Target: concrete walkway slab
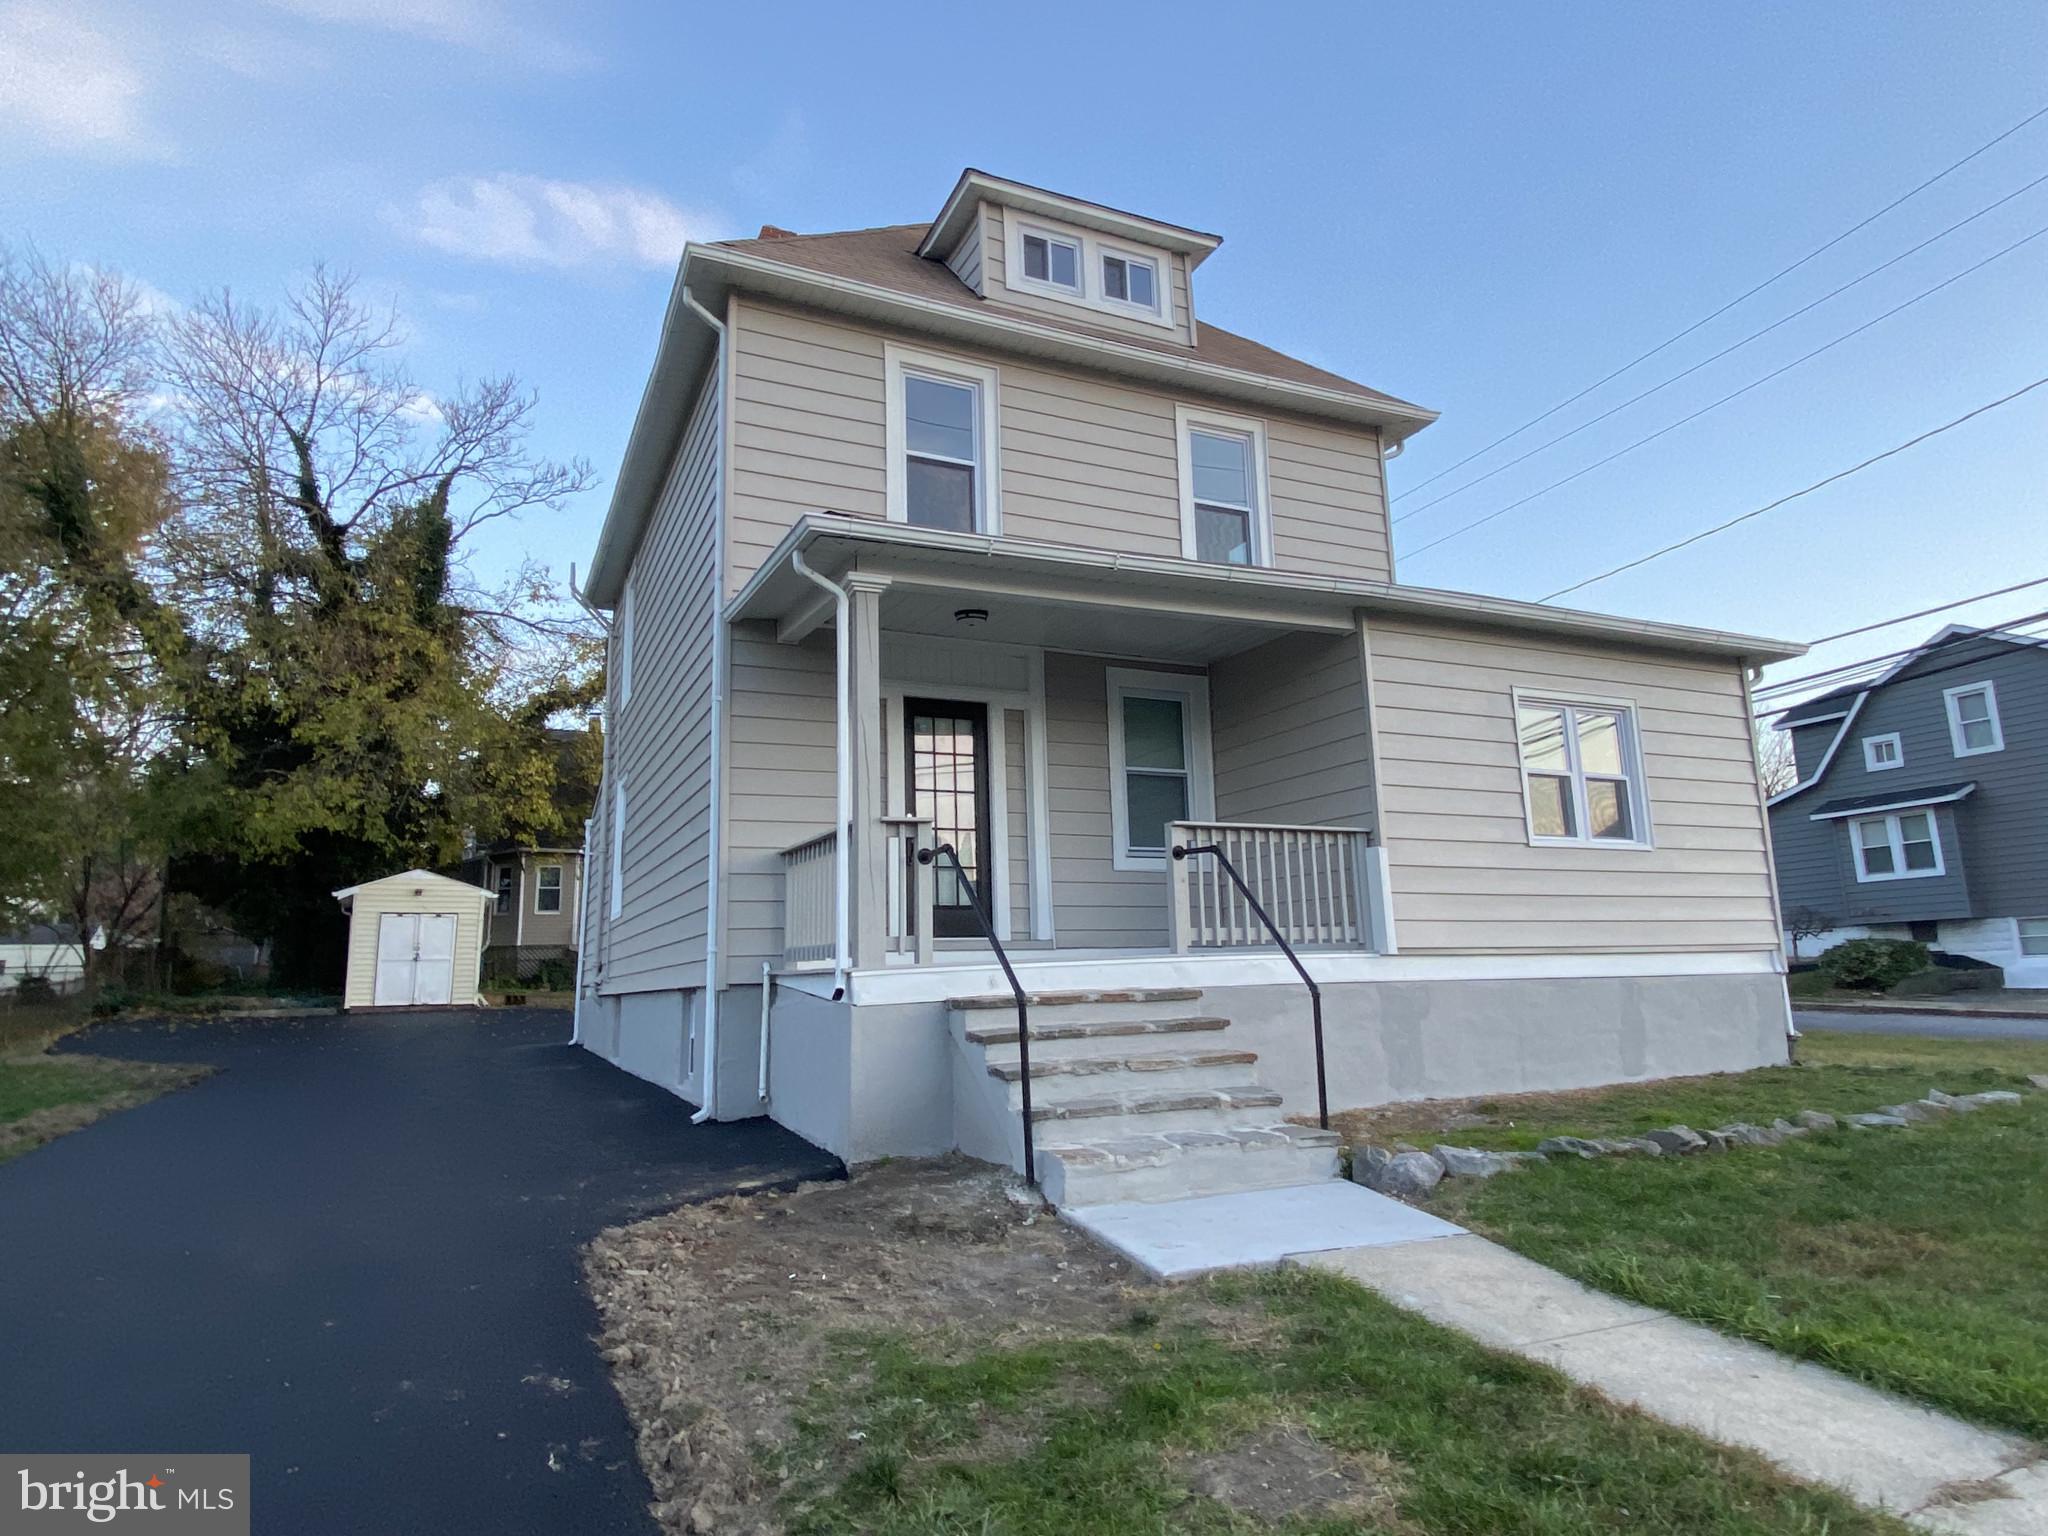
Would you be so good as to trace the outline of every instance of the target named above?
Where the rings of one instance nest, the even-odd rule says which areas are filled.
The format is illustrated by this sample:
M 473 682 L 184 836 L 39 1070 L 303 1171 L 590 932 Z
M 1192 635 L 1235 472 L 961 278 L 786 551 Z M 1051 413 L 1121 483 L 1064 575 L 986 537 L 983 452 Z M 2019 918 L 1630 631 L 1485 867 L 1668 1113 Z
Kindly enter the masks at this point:
M 1160 1279 L 1180 1279 L 1220 1269 L 1273 1266 L 1292 1256 L 1330 1249 L 1367 1248 L 1458 1236 L 1464 1229 L 1347 1181 L 1333 1180 L 1308 1185 L 1245 1191 L 1160 1202 L 1132 1202 L 1063 1209 L 1062 1216 Z
M 1868 1505 L 1911 1515 L 1926 1528 L 1966 1536 L 2048 1531 L 2048 1483 L 2023 1439 L 1969 1425 L 1763 1347 L 1602 1294 L 1478 1236 L 1466 1234 L 1431 1242 L 1393 1243 L 1300 1255 L 1300 1262 L 1352 1278 L 1402 1307 L 1501 1349 L 1543 1363 L 1613 1399 L 1713 1439 L 1755 1450 L 1794 1476 L 1833 1486 Z M 1945 1504 L 1961 1485 L 1990 1481 L 2001 1497 Z

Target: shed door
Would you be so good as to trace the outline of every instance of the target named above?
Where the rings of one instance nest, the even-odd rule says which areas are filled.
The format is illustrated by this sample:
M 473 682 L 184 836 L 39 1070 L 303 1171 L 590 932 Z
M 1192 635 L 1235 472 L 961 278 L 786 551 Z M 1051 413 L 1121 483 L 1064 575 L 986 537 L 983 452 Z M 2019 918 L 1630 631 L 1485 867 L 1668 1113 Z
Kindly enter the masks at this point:
M 373 1003 L 379 1007 L 451 1003 L 457 919 L 452 914 L 380 914 Z

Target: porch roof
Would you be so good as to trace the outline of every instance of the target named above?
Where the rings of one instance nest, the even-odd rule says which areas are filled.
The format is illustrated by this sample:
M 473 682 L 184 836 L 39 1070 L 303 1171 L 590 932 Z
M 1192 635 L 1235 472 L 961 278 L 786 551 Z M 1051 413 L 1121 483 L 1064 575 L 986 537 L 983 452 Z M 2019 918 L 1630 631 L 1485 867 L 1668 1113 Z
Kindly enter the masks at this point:
M 931 588 L 949 620 L 960 599 L 982 594 L 1010 596 L 1044 614 L 1077 607 L 1120 609 L 1153 622 L 1147 628 L 1193 625 L 1187 643 L 1209 654 L 1225 654 L 1280 629 L 1350 629 L 1358 611 L 1434 618 L 1748 660 L 1758 664 L 1803 655 L 1804 645 L 1719 630 L 1641 620 L 1455 591 L 1162 557 L 1102 552 L 1012 537 L 955 533 L 833 513 L 812 513 L 799 518 L 727 608 L 728 619 L 775 621 L 789 639 L 830 620 L 829 597 L 792 567 L 791 556 L 800 550 L 813 570 L 835 580 L 856 569 L 884 574 L 907 586 Z

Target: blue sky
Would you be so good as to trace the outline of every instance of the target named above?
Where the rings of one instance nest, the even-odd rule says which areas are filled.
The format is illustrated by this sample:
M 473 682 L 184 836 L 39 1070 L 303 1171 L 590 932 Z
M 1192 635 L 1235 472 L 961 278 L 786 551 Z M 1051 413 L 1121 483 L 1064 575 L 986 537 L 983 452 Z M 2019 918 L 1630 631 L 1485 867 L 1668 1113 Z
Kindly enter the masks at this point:
M 2048 102 L 2048 8 L 2036 4 L 1470 7 L 1054 6 L 1035 29 L 1016 7 L 535 5 L 518 0 L 231 0 L 188 12 L 116 0 L 0 0 L 0 228 L 62 258 L 108 263 L 178 299 L 223 284 L 262 300 L 319 260 L 350 268 L 405 313 L 425 385 L 511 369 L 540 392 L 544 450 L 616 468 L 683 239 L 751 234 L 765 220 L 808 232 L 929 218 L 966 163 L 1222 233 L 1227 242 L 1198 275 L 1204 316 L 1444 413 L 1389 470 L 1396 496 L 1687 325 Z M 1434 550 L 1408 553 L 1742 386 L 2048 224 L 2047 184 L 1644 402 L 1430 509 L 1419 504 L 1713 353 L 2048 171 L 2046 117 L 1808 266 L 1509 446 L 1395 503 L 1402 579 L 1526 598 L 1540 595 L 1808 483 L 2048 373 L 2048 235 L 1669 435 Z M 1804 638 L 2048 571 L 2048 389 L 1884 465 L 1679 555 L 1573 596 L 1583 606 Z M 588 560 L 607 495 L 603 484 L 567 514 L 503 531 L 496 559 Z M 1822 664 L 1920 638 L 1928 619 L 1822 652 Z M 1955 615 L 1980 622 L 2048 607 L 2047 587 Z

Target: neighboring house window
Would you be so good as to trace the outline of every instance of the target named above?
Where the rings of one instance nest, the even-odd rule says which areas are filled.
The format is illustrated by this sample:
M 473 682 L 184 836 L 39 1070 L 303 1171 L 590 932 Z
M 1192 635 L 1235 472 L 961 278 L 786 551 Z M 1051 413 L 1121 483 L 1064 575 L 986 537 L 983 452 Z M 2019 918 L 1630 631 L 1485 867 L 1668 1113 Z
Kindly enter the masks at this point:
M 1022 236 L 1023 276 L 1031 281 L 1050 285 L 1078 294 L 1080 290 L 1081 254 L 1078 242 L 1042 232 L 1027 231 Z
M 496 913 L 500 915 L 509 914 L 513 908 L 515 872 L 511 866 L 499 866 L 496 873 Z
M 1110 667 L 1106 672 L 1112 781 L 1113 866 L 1119 869 L 1158 869 L 1167 865 L 1174 821 L 1206 820 L 1214 815 L 1207 682 L 1199 676 Z
M 1648 846 L 1647 806 L 1634 708 L 1628 704 L 1531 698 L 1514 696 L 1528 833 L 1531 843 L 1564 843 L 1594 846 Z
M 1267 514 L 1265 438 L 1263 424 L 1255 420 L 1220 416 L 1177 407 L 1183 557 L 1213 563 L 1264 565 L 1270 563 L 1270 539 Z
M 1931 811 L 1909 811 L 1855 820 L 1851 825 L 1851 839 L 1859 882 L 1939 876 L 1945 871 L 1935 818 Z
M 2048 957 L 2048 917 L 2017 918 L 2018 945 L 2021 955 L 2029 957 Z
M 623 902 L 623 851 L 627 806 L 624 778 L 615 786 L 612 816 L 609 881 L 609 915 L 614 918 L 620 915 Z
M 1944 695 L 1954 756 L 1961 757 L 1999 751 L 2003 748 L 2002 729 L 1998 713 L 1994 687 L 1989 681 L 1945 690 Z
M 950 532 L 1000 532 L 996 414 L 996 371 L 988 367 L 886 345 L 887 512 L 891 520 Z
M 1150 312 L 1157 311 L 1157 269 L 1153 262 L 1140 258 L 1105 252 L 1102 258 L 1102 291 L 1105 299 L 1138 307 Z
M 1867 771 L 1873 772 L 1897 768 L 1903 766 L 1902 738 L 1899 732 L 1864 738 L 1862 743 Z
M 615 618 L 616 634 L 615 639 L 618 697 L 621 707 L 629 700 L 632 686 L 632 666 L 634 622 L 633 583 L 630 575 L 624 584 Z
M 546 864 L 538 867 L 535 895 L 535 912 L 542 914 L 561 913 L 563 896 L 563 867 L 559 864 Z

